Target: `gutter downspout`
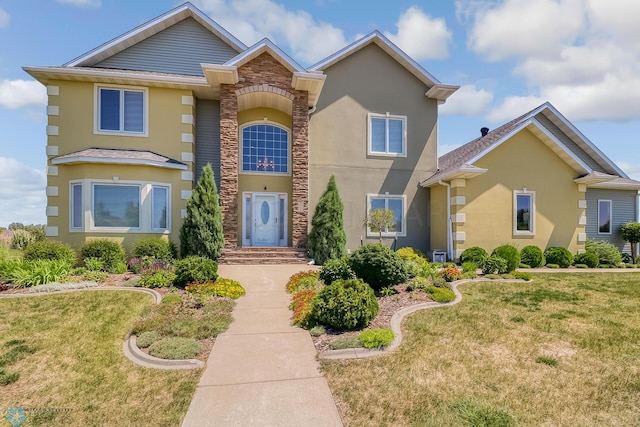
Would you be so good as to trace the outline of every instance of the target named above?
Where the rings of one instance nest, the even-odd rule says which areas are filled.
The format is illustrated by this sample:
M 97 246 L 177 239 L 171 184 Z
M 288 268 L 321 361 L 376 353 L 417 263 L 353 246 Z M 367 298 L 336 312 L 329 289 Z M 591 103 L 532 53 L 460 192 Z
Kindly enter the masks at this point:
M 451 186 L 440 179 L 438 182 L 441 185 L 445 186 L 447 189 L 447 249 L 447 255 L 450 261 L 454 259 L 452 253 L 453 249 L 452 234 L 451 208 Z

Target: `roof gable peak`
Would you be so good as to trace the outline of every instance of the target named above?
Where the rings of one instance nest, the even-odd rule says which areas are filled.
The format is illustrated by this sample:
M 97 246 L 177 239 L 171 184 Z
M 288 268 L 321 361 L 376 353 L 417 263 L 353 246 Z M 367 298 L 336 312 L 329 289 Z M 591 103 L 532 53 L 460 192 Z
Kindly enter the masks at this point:
M 267 53 L 274 58 L 286 68 L 293 73 L 300 72 L 306 73 L 308 71 L 302 66 L 287 54 L 273 42 L 267 38 L 264 38 L 248 48 L 243 52 L 228 61 L 223 65 L 228 66 L 232 66 L 239 67 L 249 62 L 264 53 Z

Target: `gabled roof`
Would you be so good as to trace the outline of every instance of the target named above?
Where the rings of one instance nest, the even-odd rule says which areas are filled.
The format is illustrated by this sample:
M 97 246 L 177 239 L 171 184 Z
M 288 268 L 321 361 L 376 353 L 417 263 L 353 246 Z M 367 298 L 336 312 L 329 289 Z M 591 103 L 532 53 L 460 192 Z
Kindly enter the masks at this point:
M 179 161 L 151 151 L 141 150 L 119 149 L 110 149 L 93 147 L 81 150 L 56 157 L 51 160 L 51 165 L 64 164 L 91 163 L 116 164 L 143 165 L 165 168 L 184 170 L 188 169 L 187 165 Z
M 235 57 L 231 59 L 224 64 L 226 66 L 232 66 L 239 67 L 251 61 L 263 53 L 268 53 L 282 64 L 286 68 L 293 73 L 298 72 L 307 72 L 307 70 L 288 55 L 280 48 L 267 38 L 264 38 Z
M 333 54 L 310 67 L 309 70 L 320 71 L 324 71 L 333 65 L 343 60 L 367 46 L 371 44 L 375 44 L 388 54 L 429 88 L 425 94 L 428 97 L 443 102 L 460 87 L 459 86 L 443 84 L 414 60 L 410 57 L 381 33 L 376 30 Z
M 615 179 L 620 186 L 640 185 L 640 182 L 632 180 L 606 156 L 571 123 L 551 105 L 547 102 L 515 119 L 460 147 L 440 157 L 438 171 L 420 184 L 424 187 L 430 187 L 442 180 L 449 180 L 457 178 L 464 178 L 469 169 L 477 161 L 525 128 L 529 130 L 548 146 L 553 151 L 573 168 L 580 177 L 575 180 L 579 183 L 587 183 L 591 186 L 596 185 L 604 188 L 608 184 L 612 184 Z M 596 171 L 577 155 L 537 118 L 541 114 L 559 129 L 605 172 Z
M 189 17 L 194 19 L 238 52 L 245 50 L 246 46 L 234 36 L 190 3 L 187 2 L 121 35 L 86 53 L 70 61 L 63 65 L 70 67 L 87 66 L 91 66 L 126 49 L 131 46 L 140 42 Z

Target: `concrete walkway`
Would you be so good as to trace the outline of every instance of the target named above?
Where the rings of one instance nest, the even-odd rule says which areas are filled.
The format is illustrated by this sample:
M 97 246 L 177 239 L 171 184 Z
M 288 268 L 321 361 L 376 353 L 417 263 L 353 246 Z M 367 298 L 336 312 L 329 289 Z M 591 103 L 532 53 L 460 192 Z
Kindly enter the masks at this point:
M 319 371 L 315 348 L 308 332 L 290 325 L 291 312 L 288 308 L 291 296 L 284 291 L 287 280 L 294 273 L 309 268 L 303 265 L 219 265 L 219 276 L 238 280 L 247 291 L 247 295 L 239 299 L 233 313 L 234 321 L 228 330 L 217 338 L 190 406 L 183 422 L 182 427 L 212 426 L 343 426 L 342 421 L 327 383 Z

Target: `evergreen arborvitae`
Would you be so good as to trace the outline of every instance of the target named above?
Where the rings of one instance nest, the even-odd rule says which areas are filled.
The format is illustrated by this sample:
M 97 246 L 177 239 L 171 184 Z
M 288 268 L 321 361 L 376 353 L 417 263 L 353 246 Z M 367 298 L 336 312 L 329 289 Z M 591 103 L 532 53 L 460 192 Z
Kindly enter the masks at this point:
M 182 257 L 193 255 L 204 256 L 215 260 L 219 258 L 224 242 L 222 219 L 222 213 L 219 203 L 219 199 L 211 165 L 207 164 L 203 169 L 197 185 L 187 203 L 187 213 L 180 230 L 180 249 Z
M 312 228 L 308 240 L 308 248 L 310 257 L 314 259 L 316 264 L 323 265 L 327 260 L 339 258 L 346 255 L 346 237 L 344 229 L 343 214 L 344 207 L 339 195 L 334 176 L 332 175 L 330 179 L 326 190 L 320 199 L 315 209 L 314 215 L 312 219 Z

